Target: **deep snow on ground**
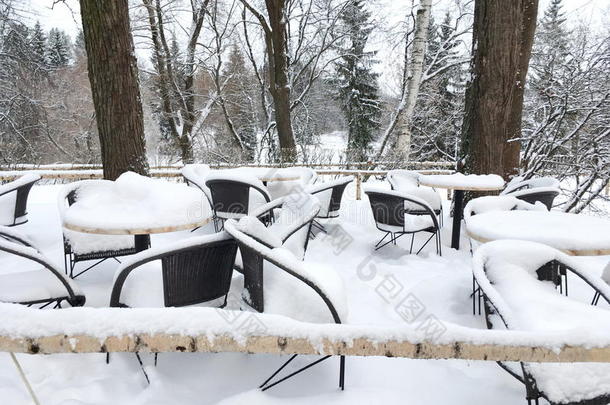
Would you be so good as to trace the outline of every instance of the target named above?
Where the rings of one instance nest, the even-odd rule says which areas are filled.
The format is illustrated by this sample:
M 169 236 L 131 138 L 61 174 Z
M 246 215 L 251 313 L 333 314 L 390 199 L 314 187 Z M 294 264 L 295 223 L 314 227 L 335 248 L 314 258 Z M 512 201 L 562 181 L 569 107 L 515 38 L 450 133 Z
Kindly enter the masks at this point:
M 266 392 L 255 389 L 288 357 L 273 355 L 254 355 L 230 353 L 160 353 L 157 368 L 153 364 L 153 355 L 142 354 L 152 384 L 147 385 L 135 356 L 130 353 L 112 354 L 110 364 L 106 364 L 104 354 L 17 355 L 41 403 L 45 405 L 108 404 L 263 404 L 369 404 L 390 403 L 413 404 L 512 404 L 524 402 L 524 388 L 493 362 L 450 360 L 414 360 L 394 358 L 353 357 L 347 359 L 346 392 L 338 391 L 338 359 L 332 358 Z M 443 232 L 443 256 L 436 256 L 432 243 L 418 256 L 409 254 L 409 238 L 404 236 L 397 244 L 375 252 L 372 247 L 382 235 L 374 228 L 367 200 L 355 201 L 352 186 L 346 192 L 341 218 L 329 222 L 329 236 L 320 235 L 310 243 L 305 260 L 327 261 L 340 274 L 347 288 L 349 314 L 347 323 L 381 325 L 398 325 L 405 322 L 395 308 L 410 293 L 426 306 L 422 316 L 433 315 L 440 319 L 475 328 L 485 328 L 483 316 L 472 316 L 470 256 L 467 238 L 462 238 L 462 249 L 458 252 L 447 247 L 450 239 L 450 221 L 446 220 Z M 56 194 L 61 186 L 34 186 L 29 201 L 29 223 L 17 228 L 32 238 L 47 256 L 63 266 L 61 231 L 56 204 Z M 87 297 L 87 306 L 107 306 L 117 262 L 108 261 L 77 279 Z M 0 404 L 32 404 L 8 354 L 0 352 Z M 33 266 L 0 255 L 0 271 L 15 271 Z M 158 246 L 169 241 L 192 236 L 190 232 L 153 235 L 151 244 Z M 590 301 L 591 295 L 586 287 L 571 278 L 570 295 Z M 609 257 L 579 258 L 593 271 L 600 274 Z M 316 357 L 298 357 L 295 366 L 305 364 Z M 236 276 L 231 289 L 239 291 L 241 279 Z M 195 231 L 199 234 L 213 232 L 209 227 Z

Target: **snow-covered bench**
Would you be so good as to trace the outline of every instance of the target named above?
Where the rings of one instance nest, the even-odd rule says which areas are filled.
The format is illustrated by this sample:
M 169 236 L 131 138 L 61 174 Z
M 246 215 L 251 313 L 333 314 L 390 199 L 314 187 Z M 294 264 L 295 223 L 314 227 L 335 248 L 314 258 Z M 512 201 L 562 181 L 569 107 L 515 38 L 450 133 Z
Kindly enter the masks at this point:
M 22 224 L 28 222 L 27 213 L 27 199 L 32 186 L 42 178 L 38 175 L 32 174 L 27 174 L 7 184 L 0 185 L 0 226 L 13 226 Z
M 560 294 L 553 283 L 544 280 L 546 265 L 558 263 L 581 279 L 610 303 L 610 287 L 598 277 L 591 274 L 578 262 L 563 253 L 548 246 L 531 242 L 502 240 L 488 243 L 477 250 L 473 259 L 473 273 L 482 291 L 488 328 L 492 329 L 507 329 L 534 332 L 551 336 L 584 336 L 591 345 L 605 341 L 610 333 L 610 313 L 608 309 L 592 306 Z M 501 367 L 525 385 L 528 404 L 533 401 L 537 404 L 540 397 L 547 399 L 552 404 L 607 404 L 610 400 L 610 364 L 600 363 L 574 363 L 570 364 L 548 363 L 520 363 L 520 368 L 513 364 L 499 363 Z
M 260 241 L 270 241 L 269 229 L 259 227 L 255 233 L 256 238 L 244 232 L 235 220 L 228 220 L 225 224 L 226 231 L 234 237 L 242 252 L 249 250 L 256 252 L 261 258 L 263 262 L 263 270 L 264 305 L 265 313 L 279 314 L 295 319 L 307 322 L 324 323 L 341 323 L 345 321 L 347 314 L 346 297 L 342 279 L 332 268 L 322 263 L 317 263 L 310 261 L 305 262 L 301 261 L 289 250 L 283 247 L 269 247 Z M 263 390 L 267 389 L 330 357 L 326 356 L 278 380 L 271 382 L 282 369 L 297 356 L 294 355 L 260 386 Z M 341 355 L 340 362 L 340 388 L 344 387 L 345 358 Z
M 36 305 L 42 308 L 55 303 L 55 308 L 59 308 L 64 301 L 73 306 L 82 306 L 85 302 L 85 297 L 76 284 L 55 267 L 26 237 L 9 228 L 0 226 L 0 251 L 13 255 L 38 264 L 40 268 L 34 270 L 16 271 L 0 275 L 0 301 L 4 302 L 24 304 L 29 306 Z

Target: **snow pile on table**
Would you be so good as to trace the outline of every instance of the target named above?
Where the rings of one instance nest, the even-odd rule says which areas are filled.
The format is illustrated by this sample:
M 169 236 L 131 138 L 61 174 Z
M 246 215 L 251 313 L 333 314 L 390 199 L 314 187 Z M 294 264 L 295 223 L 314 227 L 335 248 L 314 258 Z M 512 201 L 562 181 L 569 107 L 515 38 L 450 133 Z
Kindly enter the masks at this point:
M 518 211 L 500 211 L 471 216 L 467 223 L 468 232 L 484 240 L 510 239 L 529 240 L 546 244 L 561 250 L 575 250 L 584 251 L 607 250 L 610 246 L 610 220 L 579 214 L 572 214 L 552 211 L 548 212 Z
M 140 229 L 144 230 L 154 228 L 179 227 L 191 224 L 209 217 L 209 211 L 202 193 L 184 184 L 172 183 L 162 180 L 145 177 L 132 172 L 125 172 L 115 182 L 95 181 L 84 183 L 84 187 L 78 190 L 76 202 L 63 212 L 63 222 L 74 227 L 93 229 L 97 228 L 112 231 L 119 233 L 128 229 Z
M 454 173 L 456 174 L 440 175 L 420 175 L 419 180 L 420 184 L 435 187 L 442 187 L 452 189 L 468 188 L 485 190 L 486 189 L 496 190 L 502 188 L 504 185 L 504 180 L 500 176 L 491 174 L 489 175 L 465 175 L 461 173 Z

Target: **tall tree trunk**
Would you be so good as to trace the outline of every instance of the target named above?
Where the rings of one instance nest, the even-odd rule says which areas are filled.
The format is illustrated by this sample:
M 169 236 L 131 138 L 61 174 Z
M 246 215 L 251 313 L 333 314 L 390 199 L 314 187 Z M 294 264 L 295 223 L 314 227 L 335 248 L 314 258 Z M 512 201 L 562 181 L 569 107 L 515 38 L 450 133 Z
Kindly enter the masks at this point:
M 525 82 L 529 66 L 537 20 L 538 0 L 523 0 L 523 18 L 520 47 L 519 56 L 520 54 L 518 69 L 515 82 L 516 84 L 515 92 L 508 122 L 509 126 L 509 141 L 505 143 L 503 155 L 504 176 L 507 178 L 518 174 L 520 166 L 521 144 L 519 138 L 521 138 L 522 110 L 524 96 Z
M 148 174 L 148 164 L 146 159 L 142 109 L 139 89 L 137 64 L 134 52 L 133 39 L 131 35 L 127 0 L 100 1 L 96 0 L 80 0 L 81 13 L 88 65 L 88 71 L 92 92 L 101 147 L 104 178 L 113 180 L 126 171 L 133 171 L 144 175 Z
M 462 149 L 466 157 L 466 170 L 473 173 L 485 174 L 490 173 L 498 174 L 508 179 L 519 165 L 519 157 L 520 149 L 518 141 L 508 141 L 520 136 L 523 90 L 534 36 L 538 0 L 516 0 L 508 2 L 501 0 L 476 0 L 475 5 L 473 35 L 473 59 L 471 63 L 472 79 L 467 88 L 465 112 L 462 131 Z
M 270 40 L 272 47 L 272 51 L 269 56 L 270 60 L 269 67 L 270 87 L 275 109 L 275 117 L 282 160 L 287 161 L 294 161 L 296 158 L 296 147 L 291 120 L 290 107 L 290 88 L 288 76 L 287 33 L 287 21 L 285 0 L 265 0 L 267 9 L 271 31 L 271 36 Z
M 429 28 L 429 22 L 432 0 L 421 0 L 416 16 L 414 37 L 407 82 L 406 84 L 405 99 L 401 102 L 405 104 L 401 110 L 397 124 L 398 134 L 396 148 L 397 152 L 401 155 L 404 160 L 408 160 L 411 146 L 411 123 L 415 105 L 418 95 L 422 77 L 427 40 Z

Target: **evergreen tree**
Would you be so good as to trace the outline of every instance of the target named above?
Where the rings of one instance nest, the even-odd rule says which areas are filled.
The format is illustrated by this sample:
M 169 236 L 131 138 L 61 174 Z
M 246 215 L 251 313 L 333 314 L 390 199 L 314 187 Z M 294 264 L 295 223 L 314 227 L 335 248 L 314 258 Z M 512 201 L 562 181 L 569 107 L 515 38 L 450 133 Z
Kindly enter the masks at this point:
M 47 56 L 50 67 L 57 68 L 67 66 L 70 60 L 70 48 L 71 46 L 69 38 L 65 32 L 56 28 L 52 28 L 49 33 L 47 44 Z
M 31 34 L 30 45 L 32 53 L 32 61 L 40 67 L 45 69 L 47 66 L 46 54 L 47 40 L 46 36 L 38 20 L 33 29 Z
M 562 11 L 562 0 L 552 0 L 539 24 L 532 56 L 532 66 L 533 72 L 532 85 L 538 92 L 550 94 L 554 92 L 553 87 L 561 73 L 561 65 L 566 62 L 566 58 L 568 54 L 569 40 L 570 35 L 564 24 L 566 20 Z
M 232 46 L 224 71 L 223 70 L 221 81 L 226 81 L 224 88 L 224 99 L 227 112 L 231 119 L 235 129 L 246 149 L 249 159 L 253 158 L 256 147 L 257 140 L 256 135 L 257 131 L 256 106 L 253 104 L 256 99 L 256 91 L 253 74 L 247 69 L 247 65 L 243 54 L 237 46 Z
M 75 61 L 78 61 L 84 58 L 86 58 L 86 50 L 84 36 L 82 29 L 79 29 L 74 41 L 74 47 L 73 45 Z
M 366 44 L 373 27 L 371 20 L 371 14 L 365 7 L 366 2 L 362 0 L 351 0 L 344 10 L 340 18 L 345 30 L 348 35 L 340 50 L 343 55 L 336 64 L 337 76 L 335 81 L 338 86 L 338 98 L 341 102 L 342 109 L 348 125 L 348 151 L 354 154 L 348 158 L 356 160 L 363 160 L 367 159 L 371 141 L 373 140 L 374 132 L 380 125 L 379 121 L 381 109 L 378 93 L 378 75 L 372 69 L 376 61 L 374 51 L 365 51 Z

